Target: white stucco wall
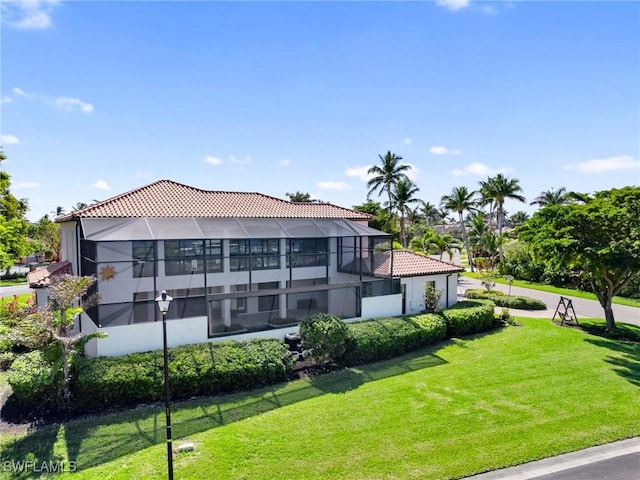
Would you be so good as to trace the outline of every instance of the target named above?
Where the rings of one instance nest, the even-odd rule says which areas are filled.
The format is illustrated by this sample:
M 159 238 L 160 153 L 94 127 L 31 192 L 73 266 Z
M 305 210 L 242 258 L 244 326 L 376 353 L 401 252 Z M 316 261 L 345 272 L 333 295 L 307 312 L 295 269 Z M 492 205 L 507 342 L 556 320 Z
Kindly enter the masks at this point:
M 365 319 L 395 316 L 402 314 L 402 295 L 399 294 L 362 298 L 361 319 Z
M 407 314 L 421 313 L 424 309 L 424 300 L 423 296 L 424 288 L 424 284 L 429 281 L 435 282 L 435 288 L 442 290 L 442 296 L 440 302 L 440 309 L 447 308 L 447 282 L 449 283 L 448 294 L 448 307 L 453 306 L 457 301 L 457 284 L 458 272 L 450 275 L 445 274 L 413 277 L 401 278 L 401 284 L 405 286 L 406 299 L 405 302 Z

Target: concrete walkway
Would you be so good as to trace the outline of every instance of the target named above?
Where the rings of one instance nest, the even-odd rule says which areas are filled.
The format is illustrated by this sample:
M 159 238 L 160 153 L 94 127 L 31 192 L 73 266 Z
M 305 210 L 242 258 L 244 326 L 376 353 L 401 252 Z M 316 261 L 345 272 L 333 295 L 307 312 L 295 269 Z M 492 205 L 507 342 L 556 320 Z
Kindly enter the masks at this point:
M 632 438 L 545 459 L 503 469 L 472 476 L 466 478 L 476 480 L 523 480 L 528 479 L 549 480 L 637 480 L 640 476 L 640 438 Z
M 538 299 L 544 302 L 547 306 L 547 310 L 539 311 L 529 311 L 525 310 L 509 309 L 512 315 L 527 316 L 539 318 L 552 318 L 560 299 L 560 295 L 552 293 L 526 288 L 511 286 L 511 295 L 523 295 Z M 565 298 L 570 298 L 579 321 L 581 317 L 604 318 L 604 310 L 597 300 L 590 300 L 569 296 Z M 640 308 L 621 305 L 613 304 L 613 311 L 616 322 L 620 322 L 632 324 L 640 326 Z M 480 280 L 467 277 L 461 276 L 458 283 L 458 292 L 462 294 L 466 289 L 483 288 Z M 509 285 L 496 284 L 494 289 L 507 293 L 509 290 Z

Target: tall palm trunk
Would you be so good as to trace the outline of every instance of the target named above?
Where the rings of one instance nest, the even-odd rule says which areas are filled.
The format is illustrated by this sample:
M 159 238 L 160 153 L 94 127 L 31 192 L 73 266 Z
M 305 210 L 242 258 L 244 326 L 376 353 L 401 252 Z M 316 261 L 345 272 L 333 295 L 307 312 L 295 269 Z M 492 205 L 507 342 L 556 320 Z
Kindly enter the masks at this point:
M 463 212 L 461 211 L 457 213 L 459 213 L 459 217 L 463 240 L 467 253 L 468 262 L 471 268 L 471 271 L 474 272 L 474 265 L 473 260 L 471 255 L 470 246 L 467 237 L 463 216 Z

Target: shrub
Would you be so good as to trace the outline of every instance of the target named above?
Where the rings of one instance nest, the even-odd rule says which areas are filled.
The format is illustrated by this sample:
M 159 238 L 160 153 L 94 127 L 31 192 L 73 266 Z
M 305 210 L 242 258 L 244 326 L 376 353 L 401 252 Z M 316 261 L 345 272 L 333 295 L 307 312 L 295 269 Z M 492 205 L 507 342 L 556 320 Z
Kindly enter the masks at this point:
M 348 347 L 342 359 L 346 364 L 352 365 L 366 363 L 404 354 L 436 342 L 445 338 L 447 327 L 443 318 L 436 314 L 423 314 L 417 315 L 371 320 L 347 324 L 348 333 L 347 342 Z
M 331 360 L 335 360 L 342 356 L 346 349 L 347 329 L 346 324 L 336 317 L 325 313 L 320 313 L 302 321 L 300 324 L 299 329 L 304 348 L 311 349 L 313 357 L 321 364 Z
M 223 393 L 255 387 L 289 379 L 296 359 L 281 341 L 273 339 L 257 339 L 243 342 L 232 341 L 216 343 L 206 343 L 176 347 L 169 350 L 169 370 L 171 395 L 173 399 L 187 398 L 200 395 Z M 111 406 L 124 406 L 138 403 L 158 401 L 164 399 L 163 364 L 163 351 L 155 351 L 115 357 L 102 357 L 83 360 L 78 366 L 78 377 L 71 387 L 78 406 L 84 409 L 100 409 Z
M 447 335 L 450 337 L 456 337 L 486 331 L 492 328 L 494 324 L 494 311 L 495 305 L 492 301 L 486 300 L 466 300 L 468 301 L 459 302 L 451 308 L 441 311 L 447 323 Z
M 443 293 L 442 289 L 436 289 L 431 281 L 424 284 L 424 293 L 425 311 L 428 313 L 434 313 L 439 311 L 440 307 L 440 301 Z
M 54 382 L 57 370 L 53 368 L 52 364 L 47 361 L 44 355 L 41 351 L 34 351 L 19 356 L 13 361 L 8 372 L 8 381 L 11 386 L 16 399 L 22 403 L 35 405 L 42 404 L 51 399 L 54 394 L 52 386 Z
M 544 310 L 547 308 L 545 303 L 539 300 L 525 296 L 510 296 L 506 295 L 502 292 L 487 292 L 486 290 L 478 289 L 469 289 L 465 291 L 465 296 L 470 299 L 484 299 L 493 301 L 498 306 L 508 308 L 532 310 Z

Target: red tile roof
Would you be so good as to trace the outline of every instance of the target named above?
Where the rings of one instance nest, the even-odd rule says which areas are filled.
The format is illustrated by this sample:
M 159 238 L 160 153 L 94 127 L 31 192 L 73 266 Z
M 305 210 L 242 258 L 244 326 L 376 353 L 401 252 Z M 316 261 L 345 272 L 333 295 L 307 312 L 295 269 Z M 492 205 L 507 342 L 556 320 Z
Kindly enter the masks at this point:
M 429 257 L 417 254 L 407 250 L 397 250 L 393 252 L 393 277 L 408 277 L 461 272 L 465 270 L 462 267 Z M 381 261 L 375 268 L 375 274 L 382 276 L 389 276 L 391 263 L 391 257 L 390 252 L 384 252 Z
M 205 217 L 228 218 L 340 218 L 354 220 L 370 220 L 370 215 L 327 203 L 305 203 L 291 202 L 259 193 L 249 192 L 208 191 L 192 187 L 168 180 L 161 180 L 57 218 L 57 222 L 67 221 L 76 218 L 120 218 L 143 217 Z
M 70 261 L 61 261 L 63 262 L 54 263 L 27 273 L 27 281 L 30 287 L 35 288 L 39 288 L 46 287 L 50 282 L 53 279 L 57 276 L 64 274 L 72 275 L 72 266 Z

